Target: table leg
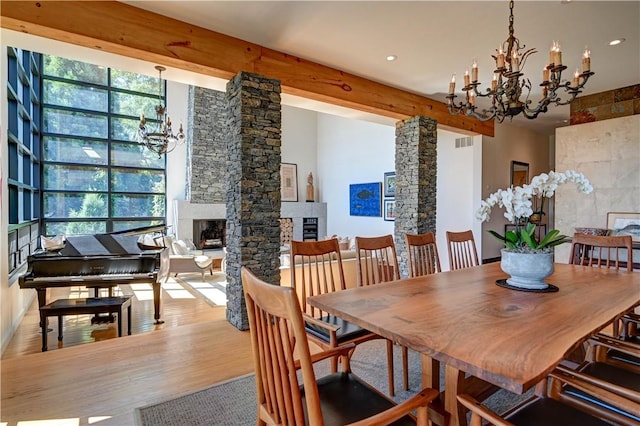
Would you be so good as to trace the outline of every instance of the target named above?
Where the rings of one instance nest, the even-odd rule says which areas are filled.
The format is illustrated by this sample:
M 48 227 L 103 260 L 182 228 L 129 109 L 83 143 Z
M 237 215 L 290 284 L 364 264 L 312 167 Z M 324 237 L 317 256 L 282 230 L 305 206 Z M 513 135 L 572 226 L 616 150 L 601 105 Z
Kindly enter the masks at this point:
M 421 353 L 422 369 L 422 387 L 430 387 L 439 390 L 440 388 L 440 371 L 439 362 L 431 357 Z
M 457 401 L 457 395 L 464 392 L 465 374 L 464 372 L 448 364 L 445 367 L 445 402 L 444 400 L 445 409 L 451 416 L 450 426 L 467 426 L 466 411 Z
M 161 324 L 165 322 L 160 319 L 160 308 L 161 286 L 161 282 L 155 282 L 152 284 L 154 299 L 154 314 L 155 324 Z
M 422 368 L 422 387 L 429 387 L 433 389 L 440 390 L 440 362 L 424 354 L 421 354 Z M 434 401 L 429 408 L 429 425 L 448 426 L 450 423 L 450 416 L 443 407 L 442 392 L 440 395 L 440 400 Z

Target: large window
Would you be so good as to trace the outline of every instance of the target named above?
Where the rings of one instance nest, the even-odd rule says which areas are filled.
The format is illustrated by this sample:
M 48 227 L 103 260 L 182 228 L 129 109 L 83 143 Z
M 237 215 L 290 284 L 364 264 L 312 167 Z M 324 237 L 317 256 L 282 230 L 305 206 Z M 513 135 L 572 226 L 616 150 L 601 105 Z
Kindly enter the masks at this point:
M 8 205 L 8 265 L 10 274 L 14 272 L 36 248 L 39 231 L 40 201 L 40 113 L 41 87 L 40 83 L 41 55 L 19 49 L 7 47 L 7 102 L 8 122 L 6 136 L 8 147 L 8 177 L 7 181 Z
M 160 158 L 135 141 L 140 113 L 150 118 L 155 116 L 154 108 L 158 101 L 158 79 L 49 55 L 42 55 L 42 215 L 45 235 L 90 234 L 117 231 L 164 223 L 165 219 L 165 157 Z

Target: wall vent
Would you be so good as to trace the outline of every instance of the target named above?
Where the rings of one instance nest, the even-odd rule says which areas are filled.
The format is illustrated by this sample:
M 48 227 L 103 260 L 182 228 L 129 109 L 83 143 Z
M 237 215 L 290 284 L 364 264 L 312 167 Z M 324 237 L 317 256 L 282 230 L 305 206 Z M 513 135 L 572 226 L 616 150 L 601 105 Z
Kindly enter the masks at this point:
M 462 148 L 470 146 L 473 146 L 473 138 L 469 136 L 469 137 L 456 138 L 455 141 L 455 148 Z

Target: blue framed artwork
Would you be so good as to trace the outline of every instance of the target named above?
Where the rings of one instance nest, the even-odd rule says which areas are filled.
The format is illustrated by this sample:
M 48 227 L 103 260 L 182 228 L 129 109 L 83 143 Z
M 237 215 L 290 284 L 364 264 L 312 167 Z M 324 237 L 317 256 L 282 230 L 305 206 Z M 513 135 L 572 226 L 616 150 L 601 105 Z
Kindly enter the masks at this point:
M 349 190 L 350 214 L 352 216 L 362 216 L 379 217 L 382 215 L 381 206 L 381 192 L 382 186 L 381 182 L 376 182 L 372 183 L 351 184 Z

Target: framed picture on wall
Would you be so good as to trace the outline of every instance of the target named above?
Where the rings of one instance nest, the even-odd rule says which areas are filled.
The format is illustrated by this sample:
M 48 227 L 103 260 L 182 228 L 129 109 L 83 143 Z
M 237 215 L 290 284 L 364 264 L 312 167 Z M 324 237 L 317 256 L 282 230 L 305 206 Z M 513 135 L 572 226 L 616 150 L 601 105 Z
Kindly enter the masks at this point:
M 395 199 L 386 199 L 384 200 L 383 209 L 383 216 L 385 221 L 395 221 Z
M 280 173 L 281 177 L 281 201 L 287 201 L 298 202 L 297 172 L 297 165 L 289 163 L 281 163 Z
M 529 164 L 527 163 L 516 161 L 511 161 L 510 175 L 510 182 L 512 187 L 518 186 L 522 186 L 529 183 Z
M 381 217 L 381 182 L 375 182 L 373 183 L 351 184 L 349 188 L 350 216 L 364 216 Z
M 396 172 L 385 172 L 384 175 L 383 188 L 384 186 L 384 197 L 395 197 L 396 177 Z

